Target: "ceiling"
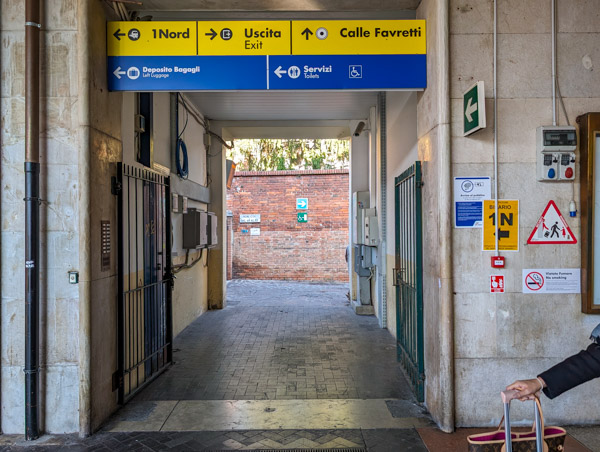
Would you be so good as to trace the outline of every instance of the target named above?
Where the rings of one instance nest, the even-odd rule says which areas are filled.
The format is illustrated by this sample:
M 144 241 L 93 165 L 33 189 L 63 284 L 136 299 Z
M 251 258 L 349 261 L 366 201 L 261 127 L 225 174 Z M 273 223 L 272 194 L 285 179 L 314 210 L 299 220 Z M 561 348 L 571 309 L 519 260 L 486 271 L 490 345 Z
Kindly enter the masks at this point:
M 318 18 L 337 19 L 412 19 L 421 0 L 137 0 L 121 3 L 137 17 L 146 20 L 237 20 Z M 294 92 L 189 92 L 185 94 L 202 114 L 213 120 L 232 121 L 281 121 L 319 121 L 364 119 L 369 117 L 369 108 L 377 104 L 377 93 L 372 91 Z
M 190 92 L 185 95 L 204 115 L 213 120 L 260 121 L 267 120 L 338 120 L 363 119 L 369 117 L 369 108 L 377 104 L 377 93 L 372 91 L 300 92 Z
M 124 3 L 128 10 L 147 13 L 151 12 L 162 13 L 179 11 L 188 13 L 188 19 L 193 20 L 197 18 L 192 13 L 223 11 L 227 12 L 240 11 L 252 11 L 264 13 L 273 12 L 338 12 L 391 11 L 414 10 L 419 6 L 421 0 L 137 0 L 141 5 L 133 1 Z

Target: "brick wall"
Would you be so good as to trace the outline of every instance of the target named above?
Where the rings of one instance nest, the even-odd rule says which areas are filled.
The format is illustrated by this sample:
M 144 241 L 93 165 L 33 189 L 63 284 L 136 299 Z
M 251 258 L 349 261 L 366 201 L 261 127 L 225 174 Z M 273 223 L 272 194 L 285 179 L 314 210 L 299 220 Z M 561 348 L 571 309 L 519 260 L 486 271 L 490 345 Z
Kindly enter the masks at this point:
M 227 209 L 233 213 L 231 227 L 232 231 L 228 231 L 231 257 L 231 274 L 233 279 L 263 279 L 343 282 L 348 280 L 345 252 L 348 241 L 349 174 L 347 170 L 310 170 L 306 171 L 237 172 L 227 195 Z M 261 214 L 261 223 L 240 223 L 240 214 Z M 296 198 L 308 198 L 308 210 L 296 210 Z M 305 212 L 309 215 L 307 223 L 298 223 L 297 212 Z M 251 228 L 260 228 L 260 235 L 251 235 Z

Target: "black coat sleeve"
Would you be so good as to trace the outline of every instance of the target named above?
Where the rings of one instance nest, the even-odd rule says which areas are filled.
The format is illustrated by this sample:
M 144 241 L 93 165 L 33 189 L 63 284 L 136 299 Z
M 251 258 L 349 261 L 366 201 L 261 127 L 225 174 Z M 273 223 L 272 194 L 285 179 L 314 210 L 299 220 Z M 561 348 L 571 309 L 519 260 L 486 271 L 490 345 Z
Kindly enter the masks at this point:
M 543 391 L 551 400 L 564 392 L 590 380 L 600 376 L 600 345 L 593 343 L 585 350 L 583 350 L 549 369 L 539 375 L 546 383 L 547 387 Z

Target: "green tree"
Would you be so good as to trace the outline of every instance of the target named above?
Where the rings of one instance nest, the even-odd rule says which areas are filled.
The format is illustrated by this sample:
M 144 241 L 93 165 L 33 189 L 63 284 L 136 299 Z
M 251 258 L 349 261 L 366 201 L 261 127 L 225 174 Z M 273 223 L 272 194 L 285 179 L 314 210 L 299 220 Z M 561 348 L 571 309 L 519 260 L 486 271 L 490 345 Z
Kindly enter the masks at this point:
M 262 171 L 349 168 L 349 140 L 324 139 L 312 140 L 288 139 L 249 139 L 247 140 L 236 140 L 233 149 L 227 151 L 227 158 L 234 160 L 239 171 Z

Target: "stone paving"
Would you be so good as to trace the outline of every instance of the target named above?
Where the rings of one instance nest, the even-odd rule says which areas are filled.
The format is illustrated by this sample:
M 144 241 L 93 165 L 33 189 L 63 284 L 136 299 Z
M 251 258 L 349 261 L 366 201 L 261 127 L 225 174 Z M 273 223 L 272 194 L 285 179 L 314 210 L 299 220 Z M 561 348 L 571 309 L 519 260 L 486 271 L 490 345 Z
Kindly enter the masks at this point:
M 139 395 L 134 400 L 185 400 L 323 399 L 390 398 L 415 400 L 397 361 L 395 341 L 388 331 L 380 328 L 375 317 L 357 316 L 349 306 L 346 284 L 318 284 L 260 281 L 235 280 L 228 283 L 228 305 L 224 310 L 207 312 L 180 334 L 174 342 L 174 365 Z
M 253 450 L 335 449 L 349 451 L 392 452 L 428 452 L 414 429 L 395 429 L 367 430 L 353 429 L 351 430 L 305 430 L 251 431 L 157 432 L 98 433 L 84 440 L 80 439 L 73 435 L 47 436 L 26 445 L 24 441 L 11 437 L 4 440 L 5 445 L 12 439 L 11 445 L 0 446 L 0 451 L 49 451 L 53 450 L 70 451 L 94 451 L 103 452 L 126 451 L 198 451 Z
M 225 309 L 204 314 L 175 339 L 174 365 L 134 399 L 122 413 L 133 412 L 132 419 L 141 418 L 134 405 L 170 403 L 174 406 L 185 401 L 224 401 L 254 403 L 273 401 L 302 400 L 326 404 L 345 400 L 376 399 L 393 418 L 416 419 L 431 424 L 426 412 L 417 404 L 396 360 L 395 341 L 389 332 L 378 327 L 377 318 L 357 316 L 351 309 L 346 295 L 347 285 L 243 281 L 231 281 L 228 285 L 228 305 Z M 357 452 L 439 452 L 467 450 L 465 430 L 448 436 L 432 426 L 399 428 L 287 429 L 254 430 L 229 428 L 220 430 L 186 431 L 109 431 L 110 421 L 102 430 L 89 438 L 81 439 L 74 435 L 47 435 L 34 442 L 25 443 L 20 435 L 0 435 L 0 450 L 31 451 L 63 450 L 68 451 L 141 451 L 308 450 L 333 449 Z M 569 451 L 597 451 L 598 428 L 583 427 L 573 431 L 578 439 L 585 437 L 588 448 L 569 437 Z

